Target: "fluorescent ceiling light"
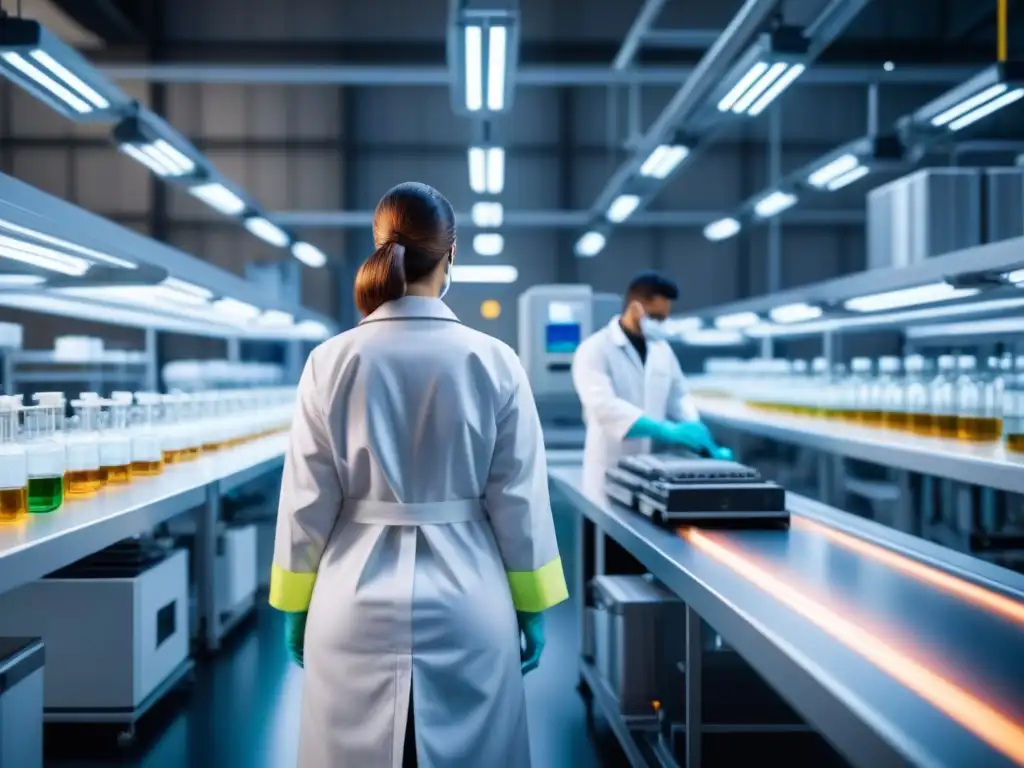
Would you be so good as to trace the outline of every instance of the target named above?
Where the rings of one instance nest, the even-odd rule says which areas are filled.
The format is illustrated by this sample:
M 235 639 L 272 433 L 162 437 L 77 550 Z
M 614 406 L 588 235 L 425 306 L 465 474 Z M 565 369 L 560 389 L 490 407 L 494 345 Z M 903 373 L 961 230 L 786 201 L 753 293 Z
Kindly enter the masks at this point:
M 114 266 L 127 269 L 136 269 L 137 265 L 131 262 L 42 232 L 22 226 L 6 220 L 0 219 L 0 230 L 5 230 L 51 245 L 56 248 L 86 257 L 92 261 L 97 261 Z M 25 241 L 25 246 L 33 246 L 31 242 Z
M 473 204 L 471 211 L 471 217 L 474 225 L 483 228 L 497 228 L 501 226 L 503 221 L 503 205 L 499 202 L 478 202 Z
M 980 320 L 964 321 L 953 323 L 933 324 L 911 327 L 906 330 L 906 336 L 910 339 L 963 336 L 992 335 L 1018 335 L 1024 332 L 1024 318 L 1016 317 L 1006 317 Z
M 867 175 L 870 171 L 869 166 L 861 165 L 831 181 L 826 186 L 827 191 L 834 191 L 847 186 L 857 181 Z
M 475 25 L 465 27 L 464 33 L 465 71 L 465 98 L 466 108 L 471 112 L 479 111 L 483 105 L 483 27 Z
M 602 233 L 595 231 L 589 231 L 582 235 L 577 242 L 575 248 L 577 255 L 584 257 L 592 257 L 597 255 L 604 247 L 606 243 L 606 238 Z
M 678 145 L 659 145 L 652 152 L 641 166 L 640 171 L 641 176 L 659 179 L 664 179 L 687 157 L 690 151 L 686 146 Z
M 730 217 L 724 217 L 705 226 L 703 231 L 705 238 L 711 241 L 719 241 L 730 238 L 737 234 L 741 228 L 740 222 L 734 218 Z
M 314 246 L 304 241 L 297 241 L 291 247 L 291 251 L 293 256 L 302 263 L 311 268 L 319 268 L 324 266 L 327 261 L 327 257 L 318 249 Z
M 1003 275 L 1003 278 L 1007 281 L 1014 284 L 1024 283 L 1024 268 L 1020 269 L 1014 270 Z
M 505 151 L 500 147 L 471 147 L 468 152 L 470 184 L 473 191 L 479 194 L 501 194 L 504 185 Z
M 761 320 L 756 313 L 747 311 L 723 315 L 715 318 L 714 323 L 715 327 L 720 330 L 738 330 L 758 324 Z
M 876 313 L 838 318 L 823 319 L 804 323 L 781 325 L 762 323 L 745 331 L 750 337 L 792 337 L 855 329 L 870 329 L 893 324 L 904 325 L 915 322 L 988 313 L 1024 309 L 1024 298 L 999 299 L 958 304 L 946 304 L 886 313 Z
M 932 118 L 931 124 L 936 127 L 942 127 L 948 125 L 957 118 L 963 116 L 977 108 L 982 106 L 1001 96 L 1009 89 L 1005 83 L 996 83 L 954 105 Z
M 246 320 L 253 319 L 261 314 L 261 310 L 253 305 L 229 297 L 225 297 L 216 301 L 213 305 L 216 310 L 225 316 L 240 320 Z
M 693 331 L 683 334 L 682 340 L 685 344 L 693 346 L 731 346 L 743 344 L 746 340 L 743 334 L 735 330 L 718 330 L 706 329 Z
M 504 240 L 502 235 L 498 233 L 479 233 L 474 236 L 473 241 L 473 249 L 478 255 L 491 257 L 499 255 L 503 250 L 504 244 Z
M 452 268 L 452 281 L 464 283 L 484 283 L 507 284 L 515 282 L 518 277 L 518 270 L 512 265 L 460 265 L 456 264 Z
M 807 179 L 808 184 L 819 189 L 826 187 L 829 183 L 856 169 L 861 164 L 859 158 L 851 153 L 847 153 L 827 163 L 810 174 Z
M 794 205 L 797 201 L 796 195 L 787 192 L 779 191 L 774 191 L 764 196 L 755 203 L 754 210 L 755 214 L 760 218 L 768 218 L 778 214 Z
M 757 116 L 805 71 L 805 66 L 799 63 L 775 62 L 770 64 L 765 61 L 756 61 L 718 103 L 717 107 L 720 112 L 731 111 L 736 114 L 747 114 Z
M 773 322 L 784 324 L 803 322 L 819 318 L 823 313 L 823 308 L 800 302 L 780 306 L 770 310 L 769 314 Z
M 1024 95 L 1024 88 L 1017 88 L 994 99 L 963 116 L 949 123 L 949 130 L 957 131 L 968 126 L 992 113 L 1021 99 Z
M 93 108 L 89 103 L 66 87 L 55 80 L 27 60 L 20 53 L 8 51 L 3 53 L 0 57 L 10 66 L 58 99 L 75 112 L 81 114 L 92 112 Z
M 492 26 L 489 30 L 488 75 L 487 102 L 489 111 L 499 111 L 504 110 L 506 75 L 508 31 L 502 26 Z
M 798 63 L 789 66 L 770 86 L 748 110 L 750 116 L 755 117 L 760 114 L 806 70 L 805 65 Z
M 640 202 L 639 196 L 631 194 L 618 195 L 608 208 L 606 215 L 609 221 L 613 223 L 620 223 L 629 217 L 636 209 Z
M 207 289 L 173 277 L 166 277 L 161 284 L 167 295 L 173 300 L 185 303 L 204 304 L 213 298 L 213 292 Z
M 283 327 L 290 326 L 294 323 L 294 318 L 292 314 L 278 310 L 266 310 L 260 316 L 258 320 L 259 324 L 263 326 Z
M 700 317 L 681 317 L 679 318 L 669 318 L 664 321 L 663 325 L 666 331 L 675 336 L 682 336 L 688 333 L 699 330 L 704 325 Z
M 877 312 L 968 297 L 979 293 L 979 288 L 958 288 L 943 282 L 886 292 L 850 299 L 844 302 L 844 309 L 855 312 Z
M 31 52 L 30 56 L 54 75 L 83 97 L 96 109 L 106 109 L 110 108 L 110 102 L 76 75 L 57 61 L 48 53 L 40 49 L 36 49 Z
M 207 183 L 189 187 L 189 193 L 207 204 L 224 215 L 232 216 L 242 213 L 246 207 L 245 202 L 221 183 Z
M 41 276 L 22 274 L 6 274 L 0 276 L 0 287 L 27 287 L 40 284 L 45 283 L 45 278 Z
M 84 275 L 90 267 L 90 263 L 84 259 L 33 243 L 0 235 L 0 257 L 9 259 L 50 271 L 76 277 Z
M 119 146 L 120 150 L 161 177 L 179 177 L 194 173 L 196 165 L 190 158 L 163 139 L 158 139 L 150 143 L 124 143 Z
M 271 245 L 277 247 L 284 247 L 288 245 L 290 238 L 286 232 L 265 218 L 261 217 L 249 217 L 244 220 L 244 226 L 251 233 Z

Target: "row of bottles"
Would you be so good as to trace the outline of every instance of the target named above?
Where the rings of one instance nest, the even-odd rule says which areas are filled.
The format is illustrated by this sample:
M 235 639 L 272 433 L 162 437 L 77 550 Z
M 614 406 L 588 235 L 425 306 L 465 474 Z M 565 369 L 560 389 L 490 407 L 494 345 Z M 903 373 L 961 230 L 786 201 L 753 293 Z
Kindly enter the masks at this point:
M 902 359 L 888 355 L 875 361 L 862 357 L 830 367 L 824 359 L 815 359 L 808 368 L 807 361 L 768 360 L 708 360 L 705 376 L 695 383 L 695 390 L 738 398 L 755 408 L 840 420 L 866 426 L 911 432 L 919 435 L 981 443 L 1004 442 L 1008 451 L 1024 452 L 1024 357 L 989 357 L 981 363 L 971 355 L 943 355 L 932 361 L 915 354 Z
M 65 416 L 67 404 L 63 392 L 41 392 L 33 395 L 31 405 L 24 404 L 21 396 L 0 396 L 0 521 L 17 520 L 29 513 L 55 512 L 68 499 L 92 497 L 106 485 L 124 485 L 136 478 L 162 474 L 166 465 L 193 461 L 206 452 L 213 452 L 287 429 L 290 422 L 294 390 L 289 387 L 171 394 L 115 392 L 108 399 L 87 391 L 71 402 L 72 416 Z

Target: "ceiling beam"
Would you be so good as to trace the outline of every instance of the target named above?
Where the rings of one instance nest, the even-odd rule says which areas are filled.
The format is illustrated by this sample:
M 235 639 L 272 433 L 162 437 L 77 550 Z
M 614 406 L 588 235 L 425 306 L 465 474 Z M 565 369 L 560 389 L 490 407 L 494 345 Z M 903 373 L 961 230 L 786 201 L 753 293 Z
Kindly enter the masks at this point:
M 122 45 L 142 42 L 145 38 L 139 23 L 139 14 L 144 4 L 138 0 L 126 2 L 125 0 L 50 0 L 70 18 L 102 39 L 109 45 Z

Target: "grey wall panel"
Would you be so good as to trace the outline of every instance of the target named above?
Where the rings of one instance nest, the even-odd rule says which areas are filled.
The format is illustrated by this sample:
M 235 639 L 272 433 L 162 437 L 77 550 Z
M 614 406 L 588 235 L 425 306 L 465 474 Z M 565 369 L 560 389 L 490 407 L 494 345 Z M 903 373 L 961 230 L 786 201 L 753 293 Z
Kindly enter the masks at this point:
M 293 151 L 288 153 L 287 200 L 286 206 L 290 209 L 344 209 L 343 169 L 341 152 Z
M 207 84 L 200 89 L 198 133 L 207 138 L 230 138 L 246 136 L 250 116 L 248 112 L 250 89 L 233 85 Z
M 513 146 L 517 144 L 532 145 L 552 145 L 557 143 L 560 133 L 560 102 L 561 96 L 558 89 L 548 88 L 530 88 L 517 90 L 513 112 L 513 118 L 498 122 L 495 128 L 495 138 L 502 143 Z
M 62 149 L 23 149 L 14 152 L 12 166 L 13 176 L 44 191 L 66 199 L 70 196 L 69 151 Z
M 676 281 L 680 289 L 680 296 L 677 307 L 678 312 L 728 301 L 735 297 L 735 274 L 737 267 L 737 241 L 725 243 L 709 243 L 699 231 L 677 231 L 667 230 L 657 236 L 659 253 L 655 267 Z
M 426 146 L 468 144 L 474 137 L 470 121 L 454 116 L 449 91 L 446 87 L 388 87 L 359 89 L 355 93 L 356 112 L 353 117 L 357 140 L 361 143 L 380 145 L 395 144 L 418 144 Z
M 50 138 L 68 137 L 72 132 L 72 123 L 24 90 L 19 87 L 11 87 L 10 92 L 10 134 L 15 137 Z
M 605 248 L 597 257 L 577 260 L 577 269 L 580 282 L 591 284 L 596 291 L 621 293 L 632 277 L 640 270 L 654 268 L 653 234 L 648 231 L 626 228 L 614 231 Z
M 81 206 L 98 213 L 145 214 L 150 210 L 150 196 L 153 177 L 145 168 L 113 149 L 81 149 L 74 152 L 74 183 L 75 201 Z

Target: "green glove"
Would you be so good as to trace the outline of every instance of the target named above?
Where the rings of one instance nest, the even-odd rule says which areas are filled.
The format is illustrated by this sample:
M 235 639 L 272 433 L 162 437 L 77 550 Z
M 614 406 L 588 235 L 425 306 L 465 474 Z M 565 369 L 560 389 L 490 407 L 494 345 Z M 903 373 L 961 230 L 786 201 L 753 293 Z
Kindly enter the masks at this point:
M 285 614 L 285 641 L 287 650 L 291 660 L 301 668 L 304 666 L 304 639 L 307 616 L 307 611 L 300 612 L 289 612 Z
M 536 669 L 539 665 L 542 652 L 545 644 L 543 613 L 516 612 L 520 631 L 524 641 L 521 651 L 521 668 L 524 675 Z

